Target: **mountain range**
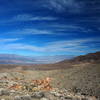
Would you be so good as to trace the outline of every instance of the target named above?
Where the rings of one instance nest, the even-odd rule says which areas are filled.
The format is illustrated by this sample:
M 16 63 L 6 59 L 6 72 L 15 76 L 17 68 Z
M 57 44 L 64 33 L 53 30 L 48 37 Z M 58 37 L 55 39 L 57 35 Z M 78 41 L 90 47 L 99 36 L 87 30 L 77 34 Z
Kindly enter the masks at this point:
M 93 53 L 89 53 L 85 55 L 81 55 L 76 57 L 71 58 L 73 59 L 65 60 L 58 63 L 75 63 L 73 64 L 78 63 L 88 63 L 86 62 L 91 63 L 100 63 L 100 51 Z
M 69 55 L 70 56 L 66 55 L 62 55 L 48 56 L 32 56 L 34 57 L 24 56 L 12 54 L 0 54 L 0 64 L 48 64 L 55 63 L 65 60 L 73 58 L 75 56 Z
M 65 56 L 61 57 L 60 58 L 61 58 L 65 57 L 65 58 L 63 61 L 60 59 L 60 62 L 58 62 L 51 64 L 29 64 L 26 62 L 31 61 L 36 61 L 36 60 L 35 56 L 34 59 L 29 57 L 14 55 L 6 55 L 2 54 L 0 57 L 0 61 L 7 61 L 8 58 L 10 62 L 11 64 L 5 64 L 2 62 L 0 62 L 4 64 L 0 64 L 0 74 L 1 78 L 3 76 L 4 78 L 1 79 L 5 79 L 5 76 L 9 79 L 11 78 L 11 80 L 13 75 L 14 79 L 17 79 L 18 83 L 20 81 L 24 82 L 23 79 L 25 80 L 42 79 L 46 77 L 46 78 L 50 77 L 52 79 L 52 83 L 53 87 L 59 88 L 62 89 L 72 90 L 72 94 L 73 92 L 73 91 L 79 95 L 82 94 L 86 96 L 86 95 L 100 97 L 100 84 L 99 86 L 100 80 L 100 52 L 95 52 L 97 53 L 90 53 L 85 55 L 81 55 L 73 58 L 71 59 L 66 59 L 68 56 L 66 57 Z M 15 62 L 16 63 L 12 62 L 12 64 L 11 61 L 13 61 L 13 60 L 18 61 L 22 61 L 21 64 L 23 65 L 20 65 Z M 54 58 L 52 55 L 51 59 L 57 61 L 56 58 L 56 57 L 60 57 L 58 56 L 55 56 Z M 41 61 L 39 57 L 38 58 L 37 60 L 40 62 L 44 61 L 42 56 L 41 59 L 42 59 Z M 45 61 L 49 59 L 49 57 L 45 57 Z M 3 85 L 5 84 L 1 84 L 1 86 Z M 24 65 L 22 64 L 23 62 L 24 64 Z M 97 99 L 92 99 L 95 100 Z M 10 98 L 9 100 L 11 100 Z M 85 98 L 84 100 L 86 100 Z M 88 100 L 90 100 L 89 98 Z M 99 98 L 98 100 L 100 100 Z
M 27 56 L 23 56 L 14 54 L 0 54 L 0 64 L 57 64 L 61 63 L 63 66 L 64 62 L 65 64 L 68 63 L 66 64 L 70 63 L 74 63 L 87 62 L 100 62 L 100 52 L 95 52 L 97 53 L 90 53 L 85 55 L 81 55 L 76 57 L 71 55 L 62 55 L 48 56 L 35 56 L 31 57 Z

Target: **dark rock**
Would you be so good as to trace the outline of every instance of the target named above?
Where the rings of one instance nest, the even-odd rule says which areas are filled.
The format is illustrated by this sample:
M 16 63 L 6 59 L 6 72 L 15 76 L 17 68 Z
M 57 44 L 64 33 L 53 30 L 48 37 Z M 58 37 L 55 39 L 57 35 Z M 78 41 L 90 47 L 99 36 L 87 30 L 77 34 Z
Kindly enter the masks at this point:
M 9 95 L 10 94 L 8 90 L 6 89 L 0 88 L 0 96 L 5 95 Z
M 34 93 L 33 93 L 31 97 L 34 98 L 40 98 L 44 97 L 44 92 L 36 92 Z
M 61 97 L 61 100 L 74 100 L 70 97 Z
M 50 100 L 58 100 L 60 99 L 56 97 L 49 92 L 46 92 L 45 91 L 44 96 Z
M 13 99 L 16 100 L 32 100 L 30 95 L 27 95 L 23 96 L 17 96 Z

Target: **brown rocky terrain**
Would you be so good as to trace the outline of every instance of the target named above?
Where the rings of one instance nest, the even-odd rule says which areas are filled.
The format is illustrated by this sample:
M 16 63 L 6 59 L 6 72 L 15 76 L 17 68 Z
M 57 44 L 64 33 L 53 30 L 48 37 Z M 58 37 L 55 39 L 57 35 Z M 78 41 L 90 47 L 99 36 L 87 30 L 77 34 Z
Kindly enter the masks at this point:
M 8 65 L 4 64 L 0 65 L 0 89 L 0 100 L 99 100 L 100 98 L 100 56 L 100 52 L 95 53 L 89 54 L 88 54 L 84 56 L 80 56 L 75 58 L 71 60 L 64 61 L 54 64 L 33 65 L 12 65 L 14 64 Z

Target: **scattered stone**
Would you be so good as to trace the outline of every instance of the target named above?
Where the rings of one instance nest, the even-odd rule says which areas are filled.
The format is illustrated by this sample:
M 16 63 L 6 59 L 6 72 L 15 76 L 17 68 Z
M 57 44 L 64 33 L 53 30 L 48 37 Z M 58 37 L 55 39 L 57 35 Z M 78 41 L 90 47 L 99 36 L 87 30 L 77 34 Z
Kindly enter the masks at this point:
M 74 100 L 76 99 L 72 99 L 71 97 L 61 97 L 61 100 Z
M 34 93 L 33 93 L 31 97 L 34 98 L 40 98 L 44 97 L 44 92 L 36 92 Z
M 50 100 L 60 100 L 56 98 L 58 97 L 56 97 L 52 94 L 49 92 L 45 92 L 44 95 L 44 97 L 49 99 Z
M 6 97 L 10 96 L 11 98 L 15 98 L 12 100 L 31 100 L 35 99 L 42 100 L 100 100 L 98 99 L 97 98 L 92 96 L 93 95 L 89 96 L 89 94 L 85 93 L 85 94 L 80 92 L 80 88 L 79 90 L 78 87 L 73 87 L 72 91 L 71 91 L 64 89 L 53 88 L 50 83 L 51 82 L 51 78 L 48 78 L 48 77 L 44 79 L 32 80 L 26 80 L 19 77 L 17 77 L 15 76 L 19 74 L 14 75 L 14 79 L 12 74 L 12 78 L 9 78 L 6 74 L 2 74 L 0 81 L 0 87 L 3 87 L 1 88 L 0 89 L 0 96 L 8 96 Z M 0 100 L 1 100 L 11 100 L 7 98 L 7 99 L 2 98 L 2 99 L 0 97 Z M 20 95 L 18 96 L 15 95 Z M 26 94 L 28 95 L 25 95 Z
M 25 95 L 23 96 L 15 96 L 14 100 L 32 100 L 30 95 Z
M 63 95 L 61 94 L 56 92 L 54 95 L 57 97 L 61 97 Z
M 93 96 L 94 97 L 90 96 L 92 97 L 86 97 L 86 100 L 98 100 Z
M 15 90 L 11 90 L 10 93 L 15 93 L 16 91 Z
M 42 98 L 39 100 L 50 100 L 47 98 Z
M 32 100 L 30 95 L 26 95 L 21 97 L 22 99 L 23 100 Z
M 0 88 L 0 96 L 5 95 L 9 95 L 10 94 L 8 90 L 3 88 Z
M 21 97 L 19 96 L 15 96 L 14 100 L 21 100 Z
M 10 90 L 10 94 L 11 96 L 16 94 L 18 92 L 14 90 Z

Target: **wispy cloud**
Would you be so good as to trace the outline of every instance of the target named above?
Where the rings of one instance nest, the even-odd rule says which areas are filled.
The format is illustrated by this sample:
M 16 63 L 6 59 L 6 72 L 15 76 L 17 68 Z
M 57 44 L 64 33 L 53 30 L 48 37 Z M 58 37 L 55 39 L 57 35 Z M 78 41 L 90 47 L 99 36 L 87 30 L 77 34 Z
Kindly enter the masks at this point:
M 33 28 L 27 28 L 25 29 L 20 29 L 13 31 L 7 33 L 10 34 L 16 34 L 23 35 L 27 35 L 34 34 L 32 35 L 37 34 L 39 35 L 40 34 L 44 35 L 42 34 L 53 34 L 53 32 L 48 30 L 34 29 L 36 28 L 31 29 Z
M 8 42 L 12 42 L 20 40 L 20 38 L 5 38 L 7 39 L 1 38 L 0 41 L 1 43 Z
M 23 50 L 36 51 L 38 52 L 43 51 L 42 48 L 36 46 L 24 44 L 22 43 L 9 43 L 11 44 L 6 44 L 8 45 L 4 46 L 4 49 L 13 50 Z
M 49 24 L 51 25 L 45 24 L 45 28 L 43 29 L 32 27 L 34 28 L 30 28 L 16 29 L 17 30 L 7 32 L 6 34 L 10 34 L 14 35 L 12 34 L 26 35 L 31 35 L 29 34 L 37 35 L 41 35 L 39 34 L 45 35 L 43 34 L 50 35 L 69 35 L 70 34 L 71 36 L 71 32 L 73 34 L 77 34 L 77 32 L 85 33 L 89 33 L 94 31 L 93 30 L 89 28 L 87 28 L 77 25 L 72 25 L 58 24 Z
M 41 53 L 45 53 L 43 52 L 51 54 L 52 53 L 56 52 L 56 53 L 60 52 L 64 52 L 68 53 L 68 52 L 72 53 L 75 52 L 73 53 L 86 52 L 84 53 L 91 51 L 95 49 L 95 43 L 98 43 L 99 46 L 100 44 L 100 38 L 88 38 L 84 39 L 70 40 L 60 41 L 56 41 L 47 43 L 46 42 L 44 46 L 39 46 L 26 44 L 20 43 L 10 43 L 6 45 L 5 44 L 3 48 L 0 47 L 1 50 L 23 50 L 31 51 Z M 99 48 L 95 50 L 100 50 L 100 48 Z M 94 43 L 92 43 L 93 41 Z M 92 45 L 94 44 L 94 46 Z M 88 44 L 90 45 L 87 45 Z
M 15 16 L 9 21 L 53 21 L 58 19 L 58 18 L 47 16 L 35 16 L 28 14 L 21 14 L 16 16 Z
M 39 22 L 43 21 L 46 22 L 47 20 L 47 22 L 51 21 L 49 22 L 54 21 L 58 21 L 59 18 L 50 16 L 39 16 L 28 14 L 18 14 L 20 15 L 15 15 L 12 17 L 8 19 L 4 19 L 0 21 L 1 25 L 13 24 L 17 22 L 21 22 L 19 23 L 24 22 L 30 22 L 31 20 L 31 22 L 35 21 Z
M 76 24 L 75 26 L 74 24 L 72 25 L 68 24 L 70 25 L 60 24 L 53 24 L 51 25 L 47 25 L 50 27 L 54 29 L 56 30 L 54 31 L 61 32 L 81 32 L 88 33 L 94 31 L 92 29 L 81 26 Z
M 48 46 L 45 48 L 48 48 L 48 52 L 49 50 L 54 51 L 62 51 L 71 52 L 69 51 L 74 52 L 81 52 L 87 49 L 90 49 L 91 47 L 92 42 L 95 42 L 99 43 L 100 45 L 100 38 L 87 38 L 83 39 L 79 39 L 67 41 L 66 40 L 64 41 L 59 41 L 48 43 Z M 87 43 L 91 44 L 89 46 L 88 47 Z M 94 44 L 95 45 L 95 43 Z
M 77 13 L 83 10 L 82 9 L 82 8 L 84 4 L 82 3 L 84 2 L 79 2 L 75 0 L 49 0 L 49 2 L 48 0 L 44 6 L 52 10 L 52 9 L 58 12 L 62 12 L 67 11 L 75 13 Z

